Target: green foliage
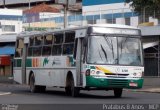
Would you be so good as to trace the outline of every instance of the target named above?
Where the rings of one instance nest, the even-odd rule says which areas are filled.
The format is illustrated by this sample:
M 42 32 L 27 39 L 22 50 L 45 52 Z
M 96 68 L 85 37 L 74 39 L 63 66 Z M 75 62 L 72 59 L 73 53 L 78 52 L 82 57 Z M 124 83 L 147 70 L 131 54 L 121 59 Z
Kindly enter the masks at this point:
M 160 0 L 125 0 L 125 2 L 130 4 L 130 5 L 134 10 L 136 12 L 140 14 L 143 14 L 145 10 L 145 14 L 148 14 L 146 15 L 151 16 L 156 18 L 160 18 Z

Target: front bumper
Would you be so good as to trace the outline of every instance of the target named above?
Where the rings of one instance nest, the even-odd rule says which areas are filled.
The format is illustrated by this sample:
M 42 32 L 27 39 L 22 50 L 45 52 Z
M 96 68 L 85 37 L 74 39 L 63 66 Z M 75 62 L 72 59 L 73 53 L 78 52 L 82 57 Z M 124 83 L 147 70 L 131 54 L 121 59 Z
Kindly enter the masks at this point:
M 100 78 L 95 78 L 92 76 L 86 76 L 86 86 L 89 87 L 105 88 L 123 88 L 134 89 L 138 89 L 142 88 L 143 84 L 143 78 L 138 78 L 124 79 L 112 78 L 114 79 Z

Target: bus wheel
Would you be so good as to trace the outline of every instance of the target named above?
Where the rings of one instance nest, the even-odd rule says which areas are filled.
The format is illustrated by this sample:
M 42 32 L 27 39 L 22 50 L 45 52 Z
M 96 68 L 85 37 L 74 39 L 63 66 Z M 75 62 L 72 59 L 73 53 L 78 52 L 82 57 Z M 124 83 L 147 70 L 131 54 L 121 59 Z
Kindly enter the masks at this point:
M 30 90 L 32 93 L 41 92 L 45 92 L 46 88 L 46 86 L 39 86 L 35 85 L 35 79 L 34 74 L 31 74 L 30 79 L 30 83 L 29 81 L 30 86 Z
M 76 97 L 79 96 L 80 88 L 74 86 L 74 80 L 72 76 L 71 81 L 71 95 L 72 97 Z
M 114 95 L 116 98 L 120 98 L 122 95 L 122 93 L 123 89 L 121 88 L 117 88 L 115 89 L 114 90 Z
M 66 94 L 70 96 L 72 94 L 71 91 L 71 87 L 69 86 L 64 88 L 66 89 L 65 90 Z
M 36 93 L 38 91 L 38 87 L 36 86 L 35 85 L 35 79 L 34 74 L 31 74 L 30 78 L 29 82 L 30 80 L 29 84 L 30 86 L 30 90 L 32 93 Z
M 38 91 L 42 93 L 46 91 L 46 86 L 38 86 Z

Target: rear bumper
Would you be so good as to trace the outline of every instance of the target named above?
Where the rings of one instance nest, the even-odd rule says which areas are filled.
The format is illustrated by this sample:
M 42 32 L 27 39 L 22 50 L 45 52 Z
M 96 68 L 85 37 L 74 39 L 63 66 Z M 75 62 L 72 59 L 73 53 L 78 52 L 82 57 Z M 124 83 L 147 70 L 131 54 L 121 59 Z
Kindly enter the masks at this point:
M 132 79 L 134 78 L 130 79 L 120 79 L 116 78 L 118 79 L 113 79 L 99 78 L 95 78 L 91 76 L 86 76 L 86 86 L 89 87 L 105 88 L 123 88 L 134 89 L 138 89 L 142 88 L 143 84 L 143 78 L 140 78 L 136 79 L 138 78 Z

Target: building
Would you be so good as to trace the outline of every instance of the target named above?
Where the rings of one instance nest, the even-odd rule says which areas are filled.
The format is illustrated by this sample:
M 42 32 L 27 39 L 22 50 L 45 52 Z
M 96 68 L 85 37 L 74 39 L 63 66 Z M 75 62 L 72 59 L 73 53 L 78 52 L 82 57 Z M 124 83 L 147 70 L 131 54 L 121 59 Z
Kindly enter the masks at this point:
M 22 32 L 22 12 L 21 10 L 5 9 L 0 9 L 0 22 L 2 30 L 0 33 L 1 34 L 14 34 Z
M 0 30 L 0 76 L 10 76 L 12 73 L 12 59 L 15 51 L 15 47 L 16 35 L 17 34 L 21 32 L 22 32 L 22 10 L 8 9 L 0 9 L 0 25 L 1 23 Z
M 141 23 L 146 22 L 153 22 L 155 26 L 156 25 L 158 24 L 158 20 L 148 16 L 147 13 L 146 11 L 146 13 L 145 20 L 142 15 L 139 15 L 133 11 L 133 10 L 130 6 L 130 5 L 124 2 L 126 0 L 83 0 L 83 4 L 82 11 L 84 16 L 87 16 L 87 23 L 93 23 L 91 24 L 98 23 L 109 23 L 124 24 L 133 26 L 137 26 Z
M 1 0 L 0 3 L 0 8 L 16 9 L 19 9 L 24 10 L 30 8 L 28 7 L 32 7 L 42 3 L 53 4 L 54 2 L 54 0 Z
M 142 31 L 142 37 L 143 35 L 142 39 L 144 51 L 145 72 L 144 76 L 145 74 L 145 84 L 147 85 L 151 85 L 151 86 L 155 85 L 156 87 L 156 85 L 160 86 L 160 33 L 159 29 L 160 31 L 160 26 L 158 25 L 154 26 L 142 26 L 140 27 Z
M 60 10 L 54 7 L 52 7 L 44 3 L 40 4 L 29 9 L 24 10 L 23 13 L 23 26 L 27 32 L 28 29 L 29 31 L 34 30 L 45 30 L 52 29 L 56 28 L 56 25 L 54 21 L 44 20 L 46 19 L 50 19 L 57 16 L 61 16 L 62 14 L 61 15 Z

